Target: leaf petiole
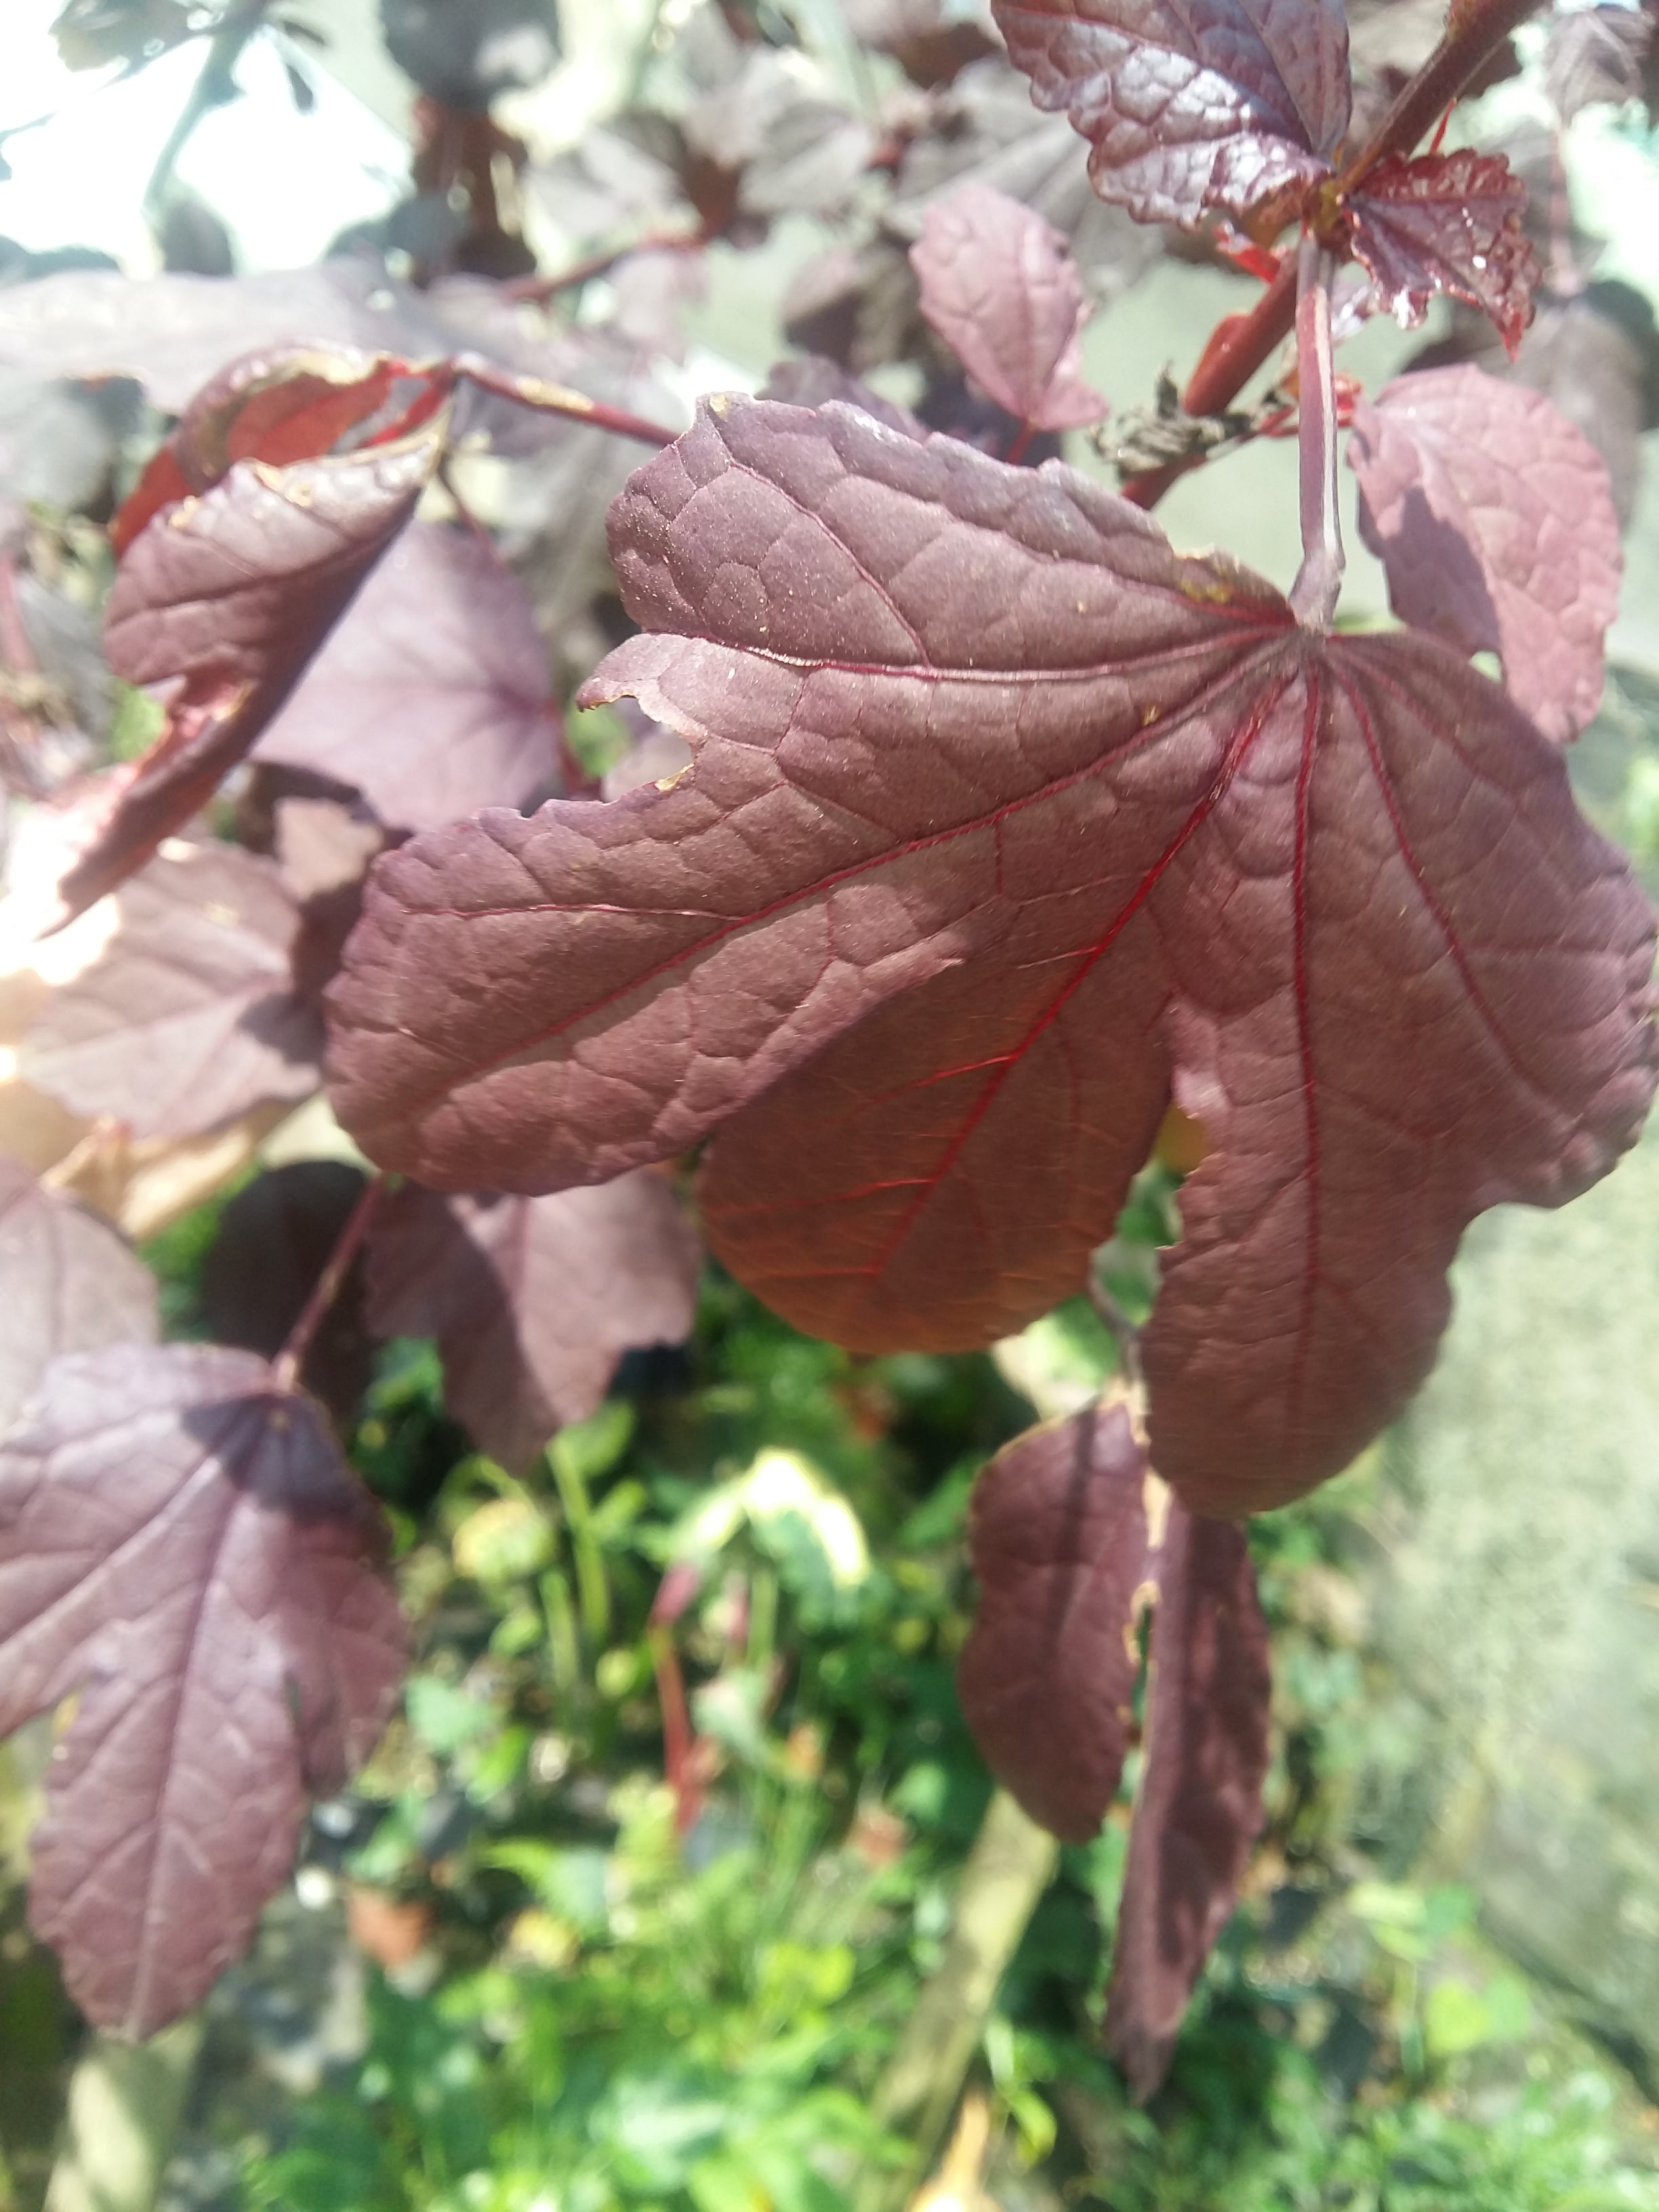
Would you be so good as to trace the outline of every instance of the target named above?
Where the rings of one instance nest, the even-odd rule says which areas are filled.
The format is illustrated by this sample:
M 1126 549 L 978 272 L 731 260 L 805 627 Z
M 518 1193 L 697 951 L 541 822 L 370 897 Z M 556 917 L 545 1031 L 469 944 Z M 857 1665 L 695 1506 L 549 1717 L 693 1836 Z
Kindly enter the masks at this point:
M 304 1359 L 317 1330 L 337 1295 L 369 1228 L 389 1179 L 384 1172 L 370 1177 L 349 1214 L 328 1259 L 272 1367 L 276 1388 L 289 1391 L 296 1389 Z
M 1301 237 L 1297 256 L 1297 333 L 1302 564 L 1289 595 L 1291 606 L 1303 626 L 1327 635 L 1332 627 L 1345 563 L 1338 501 L 1335 385 L 1331 325 L 1331 293 L 1335 267 L 1334 255 L 1309 230 Z

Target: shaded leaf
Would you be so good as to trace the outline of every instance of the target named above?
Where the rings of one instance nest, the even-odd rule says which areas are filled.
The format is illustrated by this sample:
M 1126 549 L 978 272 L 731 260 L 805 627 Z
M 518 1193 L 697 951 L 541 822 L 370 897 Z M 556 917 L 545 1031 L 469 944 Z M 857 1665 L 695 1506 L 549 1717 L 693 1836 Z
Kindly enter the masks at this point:
M 1040 429 L 1062 430 L 1099 421 L 1107 402 L 1082 380 L 1080 340 L 1088 310 L 1062 238 L 1038 216 L 990 186 L 968 185 L 930 207 L 910 257 L 920 283 L 922 313 L 987 392 L 1018 421 Z
M 947 15 L 942 0 L 844 0 L 844 12 L 849 27 L 860 43 L 892 55 L 913 82 L 928 90 L 950 82 L 969 64 L 995 53 L 995 45 L 978 22 L 960 14 Z
M 222 1212 L 199 1275 L 201 1316 L 214 1341 L 274 1358 L 281 1352 L 336 1247 L 365 1184 L 362 1170 L 337 1160 L 302 1160 L 266 1170 L 231 1197 Z M 309 1343 L 301 1374 L 304 1385 L 326 1405 L 343 1432 L 349 1431 L 373 1373 L 374 1344 L 364 1321 L 364 1269 L 361 1254 L 353 1261 Z
M 559 1427 L 586 1419 L 603 1401 L 623 1351 L 682 1340 L 691 1329 L 700 1257 L 696 1237 L 665 1180 L 638 1173 L 601 1188 L 532 1199 L 477 1195 L 448 1198 L 409 1185 L 386 1202 L 370 1232 L 369 1322 L 380 1335 L 435 1336 L 444 1364 L 446 1406 L 483 1450 L 507 1468 L 523 1472 Z
M 921 440 L 927 436 L 927 430 L 908 409 L 886 398 L 834 362 L 820 356 L 808 355 L 801 358 L 786 360 L 774 364 L 760 397 L 794 405 L 816 409 L 835 399 L 859 409 L 900 434 Z
M 957 1686 L 963 1714 L 990 1771 L 1031 1817 L 1066 1842 L 1092 1839 L 1115 1798 L 1134 1726 L 1133 1694 L 1140 1668 L 1137 1613 L 1148 1595 L 1147 1463 L 1121 1403 L 1087 1410 L 1018 1437 L 994 1458 L 976 1481 L 970 1513 L 970 1559 L 981 1591 L 975 1624 L 958 1664 Z
M 1467 652 L 1497 650 L 1510 694 L 1549 737 L 1566 742 L 1591 720 L 1601 696 L 1604 634 L 1617 613 L 1621 564 L 1618 522 L 1605 465 L 1593 447 L 1544 397 L 1468 366 L 1410 374 L 1357 408 L 1347 456 L 1359 480 L 1361 532 L 1387 568 L 1391 605 L 1401 619 L 1439 634 Z
M 1644 69 L 1653 41 L 1653 22 L 1644 9 L 1612 5 L 1557 11 L 1551 20 L 1544 60 L 1544 89 L 1564 124 L 1569 124 L 1584 107 L 1597 104 L 1627 105 L 1643 97 Z
M 493 805 L 517 805 L 547 791 L 555 781 L 556 710 L 552 705 L 546 656 L 525 590 L 486 542 L 471 532 L 415 522 L 378 567 L 258 744 L 258 757 L 313 770 L 356 787 L 384 822 L 396 828 L 429 829 Z
M 1060 465 L 1012 471 L 945 438 L 918 445 L 854 412 L 722 398 L 633 479 L 611 518 L 617 574 L 641 634 L 614 652 L 582 696 L 591 704 L 626 693 L 691 741 L 696 764 L 672 786 L 433 832 L 379 863 L 331 1003 L 336 1107 L 372 1157 L 433 1183 L 536 1191 L 601 1178 L 717 1134 L 704 1175 L 703 1216 L 717 1252 L 795 1325 L 857 1348 L 964 1348 L 1009 1333 L 1080 1286 L 1173 1095 L 1212 1146 L 1182 1194 L 1184 1225 L 1147 1338 L 1153 1459 L 1195 1509 L 1242 1511 L 1291 1497 L 1338 1468 L 1404 1403 L 1428 1369 L 1448 1306 L 1443 1274 L 1467 1220 L 1501 1198 L 1558 1204 L 1601 1174 L 1640 1126 L 1651 1095 L 1651 916 L 1625 864 L 1577 814 L 1559 753 L 1482 676 L 1419 635 L 1323 638 L 1298 628 L 1279 593 L 1226 562 L 1181 559 L 1142 513 Z
M 380 21 L 386 48 L 399 68 L 434 100 L 463 111 L 483 111 L 501 94 L 527 88 L 542 82 L 558 58 L 560 48 L 557 0 L 380 0 Z
M 996 0 L 993 9 L 1013 62 L 1032 77 L 1035 103 L 1044 110 L 1062 110 L 1091 146 L 1089 173 L 1101 197 L 1124 205 L 1139 221 L 1195 223 L 1209 207 L 1240 214 L 1294 185 L 1322 178 L 1348 126 L 1350 100 L 1346 21 L 1338 0 L 1197 0 L 1197 4 L 1146 6 L 1133 0 Z
M 153 1342 L 160 1329 L 155 1280 L 119 1233 L 65 1195 L 51 1190 L 21 1164 L 0 1154 L 0 1311 L 6 1318 L 0 1334 L 0 1431 L 17 1417 L 51 1361 L 60 1353 L 97 1349 L 111 1344 Z
M 1271 1684 L 1267 1634 L 1243 1530 L 1230 1523 L 1194 1518 L 1175 1503 L 1154 1566 L 1159 1593 L 1150 1649 L 1146 1759 L 1133 1817 L 1105 2026 L 1105 2040 L 1142 2102 L 1162 2084 L 1197 1974 L 1232 1912 L 1251 1849 L 1262 1824 L 1261 1790 L 1267 1766 Z
M 1351 200 L 1353 252 L 1372 277 L 1382 301 L 1404 327 L 1421 323 L 1431 296 L 1443 293 L 1469 302 L 1491 317 L 1512 356 L 1530 319 L 1540 269 L 1522 226 L 1527 191 L 1504 157 L 1462 150 L 1444 155 L 1390 156 L 1371 171 Z
M 251 1937 L 258 1912 L 289 1870 L 307 1795 L 336 1790 L 374 1746 L 403 1671 L 404 1641 L 394 1595 L 381 1571 L 386 1537 L 378 1510 L 348 1471 L 314 1406 L 275 1386 L 270 1368 L 246 1352 L 179 1345 L 73 1354 L 54 1362 L 33 1412 L 0 1443 L 0 1734 L 77 1693 L 76 1716 L 48 1777 L 46 1818 L 33 1838 L 31 1911 L 37 1933 L 60 1951 L 70 1990 L 94 2023 L 133 2036 L 149 2035 L 194 2005 Z
M 55 989 L 25 1036 L 20 1061 L 27 1079 L 82 1115 L 112 1116 L 140 1136 L 186 1137 L 214 1129 L 268 1100 L 298 1102 L 318 1085 L 322 1042 L 320 1015 L 295 992 L 292 961 L 301 920 L 298 904 L 271 864 L 229 845 L 171 840 L 118 894 L 118 924 L 105 951 L 77 976 Z
M 127 544 L 106 610 L 106 647 L 114 672 L 132 684 L 175 684 L 162 736 L 119 781 L 107 817 L 59 885 L 66 920 L 116 886 L 198 809 L 269 723 L 379 557 L 409 520 L 440 454 L 445 428 L 440 380 L 414 379 L 413 428 L 399 433 L 395 368 L 353 356 L 307 353 L 274 362 L 255 356 L 207 390 L 129 502 L 138 526 Z M 327 450 L 388 409 L 392 426 L 356 450 Z

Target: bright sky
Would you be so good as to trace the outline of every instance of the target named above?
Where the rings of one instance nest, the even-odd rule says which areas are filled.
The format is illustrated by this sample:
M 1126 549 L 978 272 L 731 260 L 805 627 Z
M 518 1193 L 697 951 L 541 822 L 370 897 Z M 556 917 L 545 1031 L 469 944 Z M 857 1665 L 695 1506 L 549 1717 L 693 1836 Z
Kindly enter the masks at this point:
M 140 206 L 148 176 L 199 70 L 205 48 L 198 40 L 163 58 L 124 83 L 112 82 L 117 71 L 72 74 L 61 65 L 48 29 L 62 0 L 0 0 L 0 131 L 51 112 L 53 121 L 3 143 L 14 176 L 0 184 L 0 233 L 35 251 L 76 244 L 105 249 L 137 273 L 154 269 L 156 258 Z M 246 97 L 202 120 L 179 161 L 178 173 L 228 225 L 244 270 L 291 267 L 312 262 L 341 228 L 384 213 L 405 188 L 409 151 L 398 135 L 322 70 L 308 70 L 317 103 L 308 115 L 295 110 L 275 36 L 263 33 L 246 50 L 236 71 Z

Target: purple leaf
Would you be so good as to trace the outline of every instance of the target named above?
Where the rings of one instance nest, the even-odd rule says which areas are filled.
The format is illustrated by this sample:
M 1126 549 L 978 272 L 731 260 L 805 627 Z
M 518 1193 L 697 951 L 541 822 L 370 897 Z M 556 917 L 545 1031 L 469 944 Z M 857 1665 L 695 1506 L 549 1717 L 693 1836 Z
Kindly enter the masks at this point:
M 273 717 L 378 559 L 408 521 L 441 453 L 445 422 L 437 386 L 417 385 L 417 427 L 356 449 L 304 457 L 312 443 L 333 444 L 354 416 L 383 409 L 398 379 L 390 364 L 311 353 L 274 362 L 254 356 L 210 386 L 128 504 L 140 526 L 126 547 L 106 611 L 106 645 L 112 667 L 131 684 L 176 684 L 162 737 L 123 777 L 106 820 L 59 885 L 66 921 L 118 884 L 200 808 Z
M 1139 1669 L 1138 1614 L 1148 1595 L 1147 1467 L 1123 1405 L 1091 1408 L 1018 1437 L 992 1460 L 975 1484 L 970 1520 L 970 1557 L 981 1593 L 974 1626 L 959 1662 L 957 1681 L 962 1709 L 990 1771 L 1033 1819 L 1065 1841 L 1086 1842 L 1097 1833 L 1115 1796 L 1134 1724 L 1133 1696 Z
M 1512 357 L 1532 315 L 1540 265 L 1521 225 L 1527 192 L 1503 156 L 1461 151 L 1405 159 L 1393 155 L 1372 170 L 1350 199 L 1353 252 L 1370 273 L 1382 302 L 1407 328 L 1422 323 L 1431 297 L 1442 293 L 1466 301 L 1490 316 Z
M 906 436 L 923 441 L 929 433 L 909 410 L 883 397 L 864 382 L 824 356 L 811 355 L 775 363 L 760 395 L 764 398 L 813 409 L 836 400 L 856 408 Z
M 150 1344 L 159 1333 L 155 1279 L 118 1232 L 67 1196 L 47 1188 L 24 1165 L 0 1154 L 0 1430 L 5 1429 L 22 1408 L 49 1364 L 57 1355 L 122 1343 Z
M 225 1203 L 200 1271 L 201 1320 L 214 1342 L 276 1358 L 320 1278 L 362 1193 L 365 1179 L 360 1170 L 337 1160 L 312 1159 L 292 1162 L 261 1174 Z M 374 1344 L 364 1319 L 364 1269 L 361 1254 L 353 1261 L 310 1340 L 301 1372 L 304 1386 L 327 1406 L 343 1435 L 348 1434 L 373 1373 Z
M 75 979 L 54 990 L 24 1038 L 20 1063 L 26 1079 L 83 1116 L 113 1116 L 140 1137 L 197 1135 L 221 1126 L 267 1101 L 300 1101 L 317 1088 L 323 1039 L 317 1007 L 295 994 L 292 959 L 301 921 L 299 907 L 272 864 L 228 844 L 171 840 L 118 894 L 118 924 L 105 951 Z
M 1442 635 L 1467 652 L 1494 649 L 1502 659 L 1506 690 L 1547 736 L 1567 742 L 1592 720 L 1601 696 L 1604 634 L 1617 613 L 1621 564 L 1619 526 L 1605 464 L 1586 439 L 1543 396 L 1471 367 L 1451 367 L 1405 375 L 1358 409 L 1347 454 L 1359 480 L 1361 532 L 1387 568 L 1391 603 L 1401 619 Z
M 1230 1917 L 1262 1817 L 1261 1789 L 1267 1765 L 1271 1686 L 1267 1637 L 1244 1534 L 1237 1525 L 1193 1517 L 1174 1503 L 1154 1566 L 1159 1593 L 1151 1643 L 1146 1761 L 1133 1812 L 1104 2036 L 1142 2102 L 1161 2085 L 1196 1977 Z
M 969 1347 L 1021 1325 L 1081 1285 L 1173 1094 L 1212 1147 L 1182 1190 L 1183 1227 L 1146 1341 L 1153 1460 L 1194 1510 L 1238 1513 L 1285 1500 L 1340 1468 L 1405 1402 L 1428 1370 L 1448 1307 L 1444 1273 L 1467 1221 L 1499 1200 L 1559 1204 L 1602 1174 L 1640 1126 L 1652 1094 L 1651 915 L 1623 861 L 1577 814 L 1560 755 L 1482 676 L 1419 635 L 1320 638 L 1301 629 L 1273 589 L 1224 561 L 1179 558 L 1147 516 L 1061 465 L 1012 471 L 945 438 L 918 445 L 850 410 L 723 398 L 633 478 L 611 521 L 617 574 L 640 635 L 613 653 L 583 696 L 591 704 L 626 693 L 691 741 L 696 765 L 672 786 L 433 832 L 379 862 L 331 1009 L 337 1109 L 372 1157 L 433 1184 L 538 1191 L 603 1178 L 717 1134 L 703 1176 L 704 1223 L 726 1263 L 798 1326 L 860 1349 Z
M 1347 127 L 1350 106 L 1346 26 L 1339 0 L 994 0 L 994 11 L 1014 64 L 1030 76 L 1037 106 L 1066 112 L 1074 128 L 1091 142 L 1090 173 L 1097 191 L 1143 222 L 1194 224 L 1210 207 L 1243 216 L 1259 203 L 1324 176 Z
M 1643 97 L 1644 69 L 1652 44 L 1654 22 L 1645 9 L 1605 4 L 1556 13 L 1552 17 L 1545 54 L 1545 90 L 1563 124 L 1570 124 L 1583 109 L 1595 104 L 1629 105 Z
M 34 1838 L 31 1912 L 37 1932 L 60 1951 L 70 1990 L 95 2024 L 135 2037 L 148 2036 L 194 2005 L 250 1939 L 258 1913 L 290 1868 L 307 1794 L 337 1790 L 372 1747 L 392 1706 L 404 1660 L 404 1638 L 393 1591 L 381 1571 L 386 1535 L 378 1510 L 347 1470 L 316 1407 L 276 1386 L 265 1363 L 242 1352 L 179 1345 L 70 1355 L 53 1363 L 34 1410 L 0 1445 L 0 1735 L 75 1694 L 76 1713 L 48 1778 L 46 1818 Z
M 486 1196 L 444 1197 L 412 1185 L 394 1194 L 375 1220 L 369 1241 L 369 1322 L 379 1335 L 436 1336 L 444 1365 L 446 1405 L 481 1449 L 509 1470 L 524 1471 L 560 1427 L 587 1418 L 603 1401 L 621 1354 L 629 1348 L 683 1340 L 692 1327 L 700 1257 L 696 1237 L 665 1180 L 643 1172 L 598 1188 L 533 1199 Z
M 1038 429 L 1060 431 L 1097 422 L 1107 412 L 1107 402 L 1082 380 L 1080 340 L 1088 310 L 1063 238 L 1031 210 L 989 186 L 968 185 L 927 209 L 921 240 L 911 249 L 925 318 L 987 392 L 1018 422 Z
M 551 701 L 546 655 L 525 589 L 485 542 L 469 532 L 415 522 L 378 567 L 258 744 L 257 757 L 319 773 L 356 787 L 384 822 L 395 828 L 431 829 L 494 805 L 518 806 L 554 784 L 556 713 Z

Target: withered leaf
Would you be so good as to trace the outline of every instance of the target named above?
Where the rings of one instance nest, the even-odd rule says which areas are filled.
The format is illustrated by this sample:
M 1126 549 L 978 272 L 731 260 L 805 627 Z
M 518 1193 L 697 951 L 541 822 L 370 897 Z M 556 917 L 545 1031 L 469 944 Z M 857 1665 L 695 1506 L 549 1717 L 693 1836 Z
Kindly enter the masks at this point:
M 1547 735 L 1565 742 L 1592 720 L 1601 696 L 1605 632 L 1617 614 L 1621 564 L 1619 524 L 1605 463 L 1587 440 L 1544 396 L 1468 366 L 1426 370 L 1395 380 L 1357 408 L 1347 455 L 1359 481 L 1361 532 L 1386 567 L 1391 604 L 1403 620 L 1439 634 L 1468 652 L 1493 649 L 1502 659 L 1506 690 Z
M 922 314 L 989 396 L 1020 422 L 1037 429 L 1059 431 L 1097 422 L 1106 411 L 1106 401 L 1082 379 L 1080 340 L 1089 311 L 1063 238 L 1033 211 L 990 186 L 969 184 L 931 204 L 910 258 L 919 280 Z
M 583 697 L 630 696 L 692 742 L 696 765 L 672 786 L 433 832 L 380 862 L 331 1005 L 337 1108 L 372 1157 L 434 1184 L 536 1192 L 600 1179 L 717 1134 L 704 1176 L 704 1223 L 726 1263 L 799 1326 L 858 1348 L 970 1346 L 1019 1326 L 1079 1287 L 1173 1096 L 1208 1138 L 1146 1343 L 1153 1460 L 1194 1510 L 1241 1512 L 1284 1500 L 1334 1472 L 1400 1409 L 1429 1367 L 1448 1307 L 1444 1273 L 1466 1222 L 1500 1199 L 1558 1204 L 1600 1176 L 1638 1129 L 1652 1094 L 1651 915 L 1623 861 L 1577 815 L 1559 750 L 1468 664 L 1419 635 L 1322 637 L 1299 628 L 1279 592 L 1221 559 L 1181 559 L 1142 513 L 1059 465 L 1012 471 L 945 438 L 919 444 L 835 404 L 815 412 L 727 398 L 633 478 L 611 519 L 616 564 L 639 635 L 611 655 Z
M 981 1595 L 974 1626 L 959 1662 L 957 1684 L 963 1713 L 988 1767 L 1033 1819 L 1065 1841 L 1085 1842 L 1095 1837 L 1116 1794 L 1134 1723 L 1133 1698 L 1140 1666 L 1137 1610 L 1148 1585 L 1147 1463 L 1122 1404 L 1094 1407 L 1019 1436 L 986 1467 L 973 1492 L 969 1544 Z
M 547 658 L 525 589 L 483 539 L 467 531 L 414 522 L 378 566 L 257 746 L 258 757 L 319 772 L 358 789 L 382 821 L 395 828 L 430 829 L 492 805 L 519 805 L 554 785 L 556 714 L 551 700 Z
M 1267 1634 L 1243 1530 L 1234 1524 L 1192 1517 L 1176 1503 L 1152 1567 L 1159 1593 L 1150 1649 L 1146 1759 L 1133 1816 L 1104 2037 L 1142 2101 L 1162 2084 L 1196 1977 L 1230 1917 L 1262 1819 L 1261 1790 L 1268 1761 L 1270 1679 Z
M 26 1079 L 82 1115 L 114 1117 L 140 1137 L 189 1137 L 218 1127 L 265 1101 L 299 1101 L 318 1088 L 323 1038 L 318 1008 L 295 990 L 293 961 L 302 920 L 300 907 L 270 861 L 212 840 L 171 839 L 118 893 L 118 924 L 104 952 L 75 979 L 55 988 L 25 1036 L 20 1060 Z
M 602 1403 L 622 1353 L 633 1347 L 682 1341 L 692 1327 L 700 1255 L 696 1237 L 666 1181 L 644 1171 L 601 1187 L 535 1198 L 468 1195 L 448 1197 L 409 1184 L 386 1202 L 369 1237 L 369 1322 L 379 1335 L 435 1336 L 444 1364 L 446 1407 L 482 1449 L 509 1470 L 526 1470 L 559 1427 L 586 1419 Z
M 70 1990 L 95 2024 L 131 2036 L 145 2037 L 192 2007 L 250 1938 L 258 1911 L 289 1872 L 307 1796 L 337 1789 L 372 1747 L 396 1693 L 405 1644 L 394 1593 L 381 1570 L 386 1540 L 379 1510 L 348 1471 L 317 1407 L 277 1386 L 266 1363 L 244 1352 L 180 1344 L 72 1354 L 54 1361 L 33 1411 L 0 1443 L 0 1735 L 76 1694 L 76 1715 L 48 1778 L 46 1817 L 33 1838 L 31 1913 L 38 1934 L 60 1951 Z
M 66 1195 L 46 1188 L 26 1166 L 0 1153 L 0 1431 L 20 1413 L 51 1361 L 59 1353 L 154 1340 L 160 1329 L 155 1279 L 118 1232 Z

